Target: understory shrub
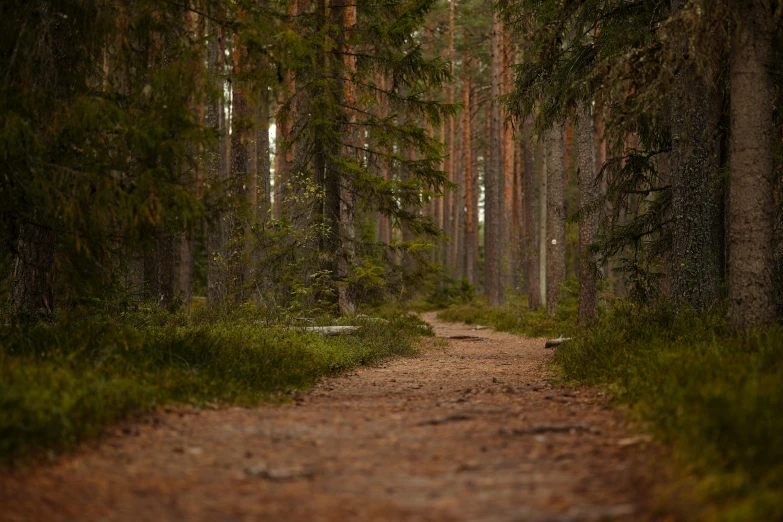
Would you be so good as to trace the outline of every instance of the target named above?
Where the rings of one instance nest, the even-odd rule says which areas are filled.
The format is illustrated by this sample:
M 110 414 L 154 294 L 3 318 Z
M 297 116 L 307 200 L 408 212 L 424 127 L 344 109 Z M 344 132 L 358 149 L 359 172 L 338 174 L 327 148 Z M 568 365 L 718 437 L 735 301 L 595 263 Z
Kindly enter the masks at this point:
M 548 317 L 544 311 L 529 312 L 526 303 L 491 308 L 479 301 L 453 306 L 439 313 L 441 319 L 488 325 L 500 330 L 535 336 L 570 336 L 574 338 L 556 349 L 552 367 L 555 380 L 585 385 L 605 385 L 615 400 L 628 406 L 631 415 L 663 443 L 671 446 L 683 466 L 684 475 L 695 479 L 697 496 L 703 500 L 703 520 L 728 522 L 783 520 L 783 328 L 777 327 L 738 336 L 728 329 L 722 311 L 701 315 L 675 311 L 670 305 L 657 304 L 641 307 L 623 301 L 600 312 L 598 321 L 589 328 L 577 328 L 573 295 L 568 292 L 556 318 Z
M 672 446 L 698 481 L 698 492 L 705 501 L 705 519 L 727 521 L 783 520 L 783 352 L 783 329 L 777 327 L 740 336 L 731 335 L 721 316 L 677 314 L 665 307 L 638 309 L 626 307 L 614 310 L 592 328 L 578 334 L 573 342 L 565 343 L 556 351 L 555 363 L 563 378 L 585 384 L 608 384 L 614 398 L 630 406 L 632 414 L 664 443 Z

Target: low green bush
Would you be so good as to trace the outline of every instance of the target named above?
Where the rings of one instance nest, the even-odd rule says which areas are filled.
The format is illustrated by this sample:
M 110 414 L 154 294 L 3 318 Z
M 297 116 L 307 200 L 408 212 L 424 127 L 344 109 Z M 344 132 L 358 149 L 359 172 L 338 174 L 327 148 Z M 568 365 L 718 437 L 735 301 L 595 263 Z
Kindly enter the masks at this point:
M 498 330 L 536 337 L 555 337 L 563 335 L 570 335 L 576 330 L 577 298 L 578 285 L 575 278 L 570 278 L 564 286 L 563 297 L 554 317 L 549 316 L 544 309 L 530 311 L 525 297 L 519 298 L 509 297 L 509 304 L 497 307 L 487 307 L 485 298 L 477 298 L 465 303 L 453 305 L 446 309 L 439 312 L 438 317 L 444 321 L 461 322 L 469 324 L 480 324 L 490 326 Z
M 414 354 L 417 336 L 427 332 L 413 316 L 398 315 L 389 322 L 364 322 L 356 335 L 329 337 L 305 332 L 300 328 L 257 324 L 250 313 L 209 317 L 183 314 L 153 314 L 129 316 L 121 322 L 103 318 L 62 319 L 58 324 L 13 325 L 0 328 L 0 460 L 13 460 L 46 450 L 63 450 L 99 433 L 108 425 L 129 414 L 169 403 L 202 405 L 220 403 L 250 406 L 262 401 L 283 398 L 293 390 L 309 388 L 318 378 L 391 356 Z
M 669 307 L 638 309 L 626 308 L 613 310 L 604 320 L 577 336 L 573 342 L 563 344 L 556 352 L 555 361 L 564 378 L 587 384 L 608 383 L 614 397 L 630 406 L 634 416 L 646 425 L 662 442 L 672 445 L 698 480 L 698 490 L 707 504 L 705 519 L 727 521 L 783 520 L 783 329 L 776 328 L 739 337 L 731 334 L 720 317 L 677 315 Z

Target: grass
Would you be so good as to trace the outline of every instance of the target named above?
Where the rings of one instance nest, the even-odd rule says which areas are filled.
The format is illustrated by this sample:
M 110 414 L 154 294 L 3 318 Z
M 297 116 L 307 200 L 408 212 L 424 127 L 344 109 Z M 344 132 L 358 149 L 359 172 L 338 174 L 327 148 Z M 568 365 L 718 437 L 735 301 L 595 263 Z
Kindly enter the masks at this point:
M 415 353 L 416 339 L 423 331 L 413 316 L 398 315 L 388 323 L 366 322 L 355 336 L 326 337 L 294 328 L 258 325 L 249 312 L 239 316 L 209 318 L 204 314 L 185 315 L 139 314 L 119 321 L 106 318 L 86 317 L 64 319 L 55 324 L 0 326 L 0 461 L 19 461 L 49 451 L 63 451 L 99 434 L 110 424 L 130 414 L 172 403 L 200 405 L 231 404 L 251 406 L 262 401 L 283 399 L 294 391 L 309 388 L 320 378 L 388 357 Z
M 555 352 L 554 367 L 559 379 L 586 385 L 606 385 L 616 400 L 628 406 L 632 416 L 665 444 L 673 448 L 682 473 L 695 485 L 695 494 L 703 507 L 702 520 L 729 522 L 783 520 L 783 329 L 775 328 L 739 336 L 731 334 L 721 316 L 678 314 L 663 306 L 638 308 L 625 304 L 603 312 L 597 324 L 587 329 L 576 329 L 573 308 L 568 304 L 555 319 L 548 319 L 513 306 L 491 309 L 480 303 L 452 307 L 440 313 L 441 318 L 486 324 L 502 330 L 533 335 L 574 335 L 575 341 L 562 344 Z
M 469 302 L 452 305 L 438 313 L 439 318 L 446 321 L 461 322 L 468 324 L 478 324 L 490 326 L 498 330 L 534 337 L 557 337 L 561 335 L 571 335 L 576 329 L 576 320 L 577 304 L 575 279 L 570 279 L 565 288 L 564 298 L 554 317 L 550 317 L 543 309 L 529 311 L 526 300 L 509 298 L 512 304 L 498 307 L 487 307 L 485 298 L 477 298 Z

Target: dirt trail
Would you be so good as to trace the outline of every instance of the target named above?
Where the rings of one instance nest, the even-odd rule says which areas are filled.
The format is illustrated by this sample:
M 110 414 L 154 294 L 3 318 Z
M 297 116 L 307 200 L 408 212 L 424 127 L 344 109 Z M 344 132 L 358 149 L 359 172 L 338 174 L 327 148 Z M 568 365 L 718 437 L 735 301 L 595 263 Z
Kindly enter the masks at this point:
M 429 340 L 421 356 L 399 359 L 324 381 L 294 404 L 247 409 L 169 411 L 152 414 L 143 422 L 111 430 L 99 443 L 85 445 L 80 451 L 30 472 L 0 478 L 0 520 L 17 521 L 340 521 L 469 521 L 570 522 L 600 520 L 650 520 L 644 468 L 646 446 L 629 437 L 619 412 L 610 410 L 597 392 L 549 386 L 545 379 L 545 363 L 551 352 L 543 349 L 543 341 L 438 321 L 433 314 L 425 314 L 440 339 Z

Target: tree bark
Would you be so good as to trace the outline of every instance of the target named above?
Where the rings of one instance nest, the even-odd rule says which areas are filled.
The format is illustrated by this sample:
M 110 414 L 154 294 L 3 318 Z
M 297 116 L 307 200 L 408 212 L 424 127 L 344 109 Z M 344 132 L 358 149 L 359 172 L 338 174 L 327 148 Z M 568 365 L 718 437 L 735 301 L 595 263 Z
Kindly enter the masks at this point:
M 206 126 L 216 130 L 217 139 L 213 147 L 207 149 L 205 163 L 207 180 L 211 188 L 210 193 L 212 201 L 209 207 L 211 211 L 207 217 L 207 308 L 215 308 L 223 305 L 225 294 L 224 246 L 226 241 L 223 216 L 218 203 L 222 198 L 223 181 L 225 177 L 226 155 L 224 135 L 225 129 L 224 105 L 222 99 L 209 103 L 206 112 Z M 217 37 L 213 35 L 209 40 L 207 52 L 208 58 L 209 81 L 213 82 L 213 87 L 222 90 L 223 84 L 223 60 Z
M 476 108 L 475 114 L 471 118 L 471 136 L 477 138 L 471 140 L 471 166 L 472 178 L 471 182 L 472 186 L 471 195 L 472 200 L 471 205 L 473 209 L 472 218 L 472 227 L 474 232 L 471 246 L 467 247 L 473 252 L 473 262 L 474 272 L 472 278 L 472 284 L 478 289 L 481 282 L 479 263 L 479 233 L 480 229 L 479 212 L 479 202 L 480 184 L 479 165 L 478 161 L 479 153 L 477 142 L 478 131 L 477 127 L 478 119 L 478 102 L 475 87 L 471 94 L 472 103 Z
M 20 238 L 18 242 L 13 277 L 12 306 L 16 315 L 25 316 L 48 315 L 54 311 L 54 263 L 56 240 L 55 232 L 39 225 L 27 224 L 20 229 Z
M 714 107 L 712 88 L 699 74 L 696 64 L 690 60 L 678 71 L 671 99 L 671 128 L 672 142 L 670 170 L 672 190 L 672 246 L 671 255 L 672 277 L 672 297 L 677 305 L 683 305 L 701 311 L 712 307 L 719 299 L 721 266 L 723 262 L 723 236 L 721 209 L 722 191 L 716 175 L 719 156 L 718 126 L 720 115 L 720 105 Z M 678 51 L 685 56 L 689 53 L 687 35 L 683 35 Z M 685 0 L 672 0 L 672 11 L 676 12 L 685 4 Z
M 276 125 L 275 172 L 274 185 L 274 216 L 279 219 L 288 215 L 291 177 L 294 169 L 295 157 L 295 147 L 291 142 L 293 135 L 294 127 L 293 120 L 297 112 L 296 101 L 292 99 L 288 114 L 281 114 L 279 109 Z M 293 70 L 288 70 L 285 75 L 284 84 L 278 94 L 278 109 L 282 108 L 287 100 L 285 96 L 294 94 L 296 90 L 296 78 Z M 298 13 L 298 0 L 290 0 L 287 5 L 287 14 L 290 24 L 294 24 Z
M 234 68 L 234 76 L 231 83 L 232 91 L 230 149 L 229 210 L 228 220 L 230 228 L 229 248 L 227 258 L 229 265 L 228 295 L 236 302 L 241 302 L 244 297 L 243 292 L 245 269 L 245 249 L 243 221 L 247 218 L 248 187 L 248 141 L 249 131 L 246 121 L 249 114 L 249 109 L 243 86 L 238 83 L 238 75 L 241 69 L 242 50 L 237 43 L 238 39 L 235 35 L 232 53 Z
M 444 265 L 449 273 L 454 277 L 455 265 L 454 261 L 455 257 L 456 236 L 454 238 L 454 219 L 453 215 L 456 195 L 455 190 L 451 190 L 446 193 L 443 201 L 444 211 L 444 232 L 449 235 L 450 242 L 445 245 L 444 254 Z M 449 181 L 453 183 L 457 182 L 456 173 L 455 118 L 449 115 L 447 123 L 447 159 L 446 168 Z M 455 21 L 454 4 L 455 0 L 449 0 L 448 54 L 450 74 L 454 74 L 454 31 Z M 447 87 L 447 96 L 449 105 L 454 103 L 454 86 L 450 82 Z
M 540 308 L 542 302 L 539 277 L 537 233 L 535 219 L 535 158 L 533 152 L 533 124 L 532 117 L 528 116 L 523 123 L 522 149 L 523 157 L 522 188 L 523 192 L 521 201 L 524 229 L 521 239 L 521 248 L 523 268 L 527 286 L 528 304 L 530 311 Z
M 772 144 L 774 132 L 772 113 L 772 81 L 770 73 L 772 53 L 773 15 L 771 0 L 733 0 L 732 5 L 735 14 L 730 56 L 731 124 L 729 198 L 729 322 L 737 329 L 742 330 L 771 323 L 774 319 L 773 272 L 773 228 L 774 210 Z
M 378 221 L 378 237 L 380 242 L 386 245 L 391 243 L 392 235 L 390 217 L 380 213 Z M 389 161 L 383 158 L 379 158 L 379 165 L 380 175 L 384 181 L 388 181 L 390 172 Z M 385 95 L 381 93 L 379 103 L 380 118 L 386 118 L 388 115 L 388 101 Z M 385 75 L 381 75 L 379 79 L 380 88 L 383 92 L 387 88 Z M 437 210 L 440 203 L 440 199 L 436 199 L 436 211 L 435 218 L 437 224 Z
M 189 228 L 180 234 L 178 248 L 177 263 L 178 271 L 177 276 L 176 293 L 181 301 L 185 309 L 190 309 L 192 301 L 194 262 L 194 250 L 193 231 Z
M 459 127 L 455 120 L 455 155 L 456 159 L 455 182 L 458 182 L 458 187 L 454 194 L 452 235 L 453 239 L 453 252 L 452 256 L 454 267 L 454 276 L 460 278 L 465 278 L 465 223 L 466 211 L 465 207 L 466 193 L 466 187 L 464 182 L 466 169 L 470 167 L 465 165 L 464 140 L 464 132 L 460 131 Z
M 344 176 L 340 185 L 340 230 L 341 252 L 338 262 L 338 276 L 340 283 L 338 290 L 338 299 L 341 312 L 345 315 L 354 316 L 356 312 L 355 296 L 350 281 L 351 272 L 356 263 L 355 240 L 356 242 L 355 225 L 354 182 L 350 176 Z M 347 114 L 348 124 L 345 129 L 346 143 L 350 145 L 356 141 L 355 129 L 356 113 L 349 107 L 354 107 L 356 102 L 355 85 L 352 80 L 356 72 L 356 58 L 352 55 L 353 49 L 349 42 L 351 33 L 354 29 L 357 21 L 356 4 L 344 7 L 343 29 L 344 47 L 344 74 L 346 79 L 343 84 L 343 92 Z M 343 151 L 343 155 L 347 156 L 355 153 L 352 148 L 346 146 Z
M 446 215 L 448 211 L 448 192 L 444 191 L 444 195 L 439 200 L 437 220 L 438 225 L 444 234 L 446 233 Z M 439 243 L 438 255 L 440 262 L 444 269 L 447 269 L 446 258 L 447 244 L 443 239 Z M 439 137 L 441 142 L 445 144 L 447 140 L 446 122 L 441 121 Z M 448 167 L 447 159 L 444 158 L 439 167 L 441 171 L 447 171 Z
M 504 288 L 512 288 L 513 280 L 513 243 L 512 236 L 514 232 L 512 220 L 513 206 L 515 166 L 515 149 L 513 137 L 513 130 L 510 123 L 504 121 L 502 125 L 503 175 L 502 179 L 503 185 L 502 241 L 503 245 L 501 267 L 502 272 L 501 283 Z M 511 64 L 512 50 L 510 34 L 507 34 L 501 22 L 500 27 L 501 34 L 499 36 L 502 57 L 501 82 L 501 94 L 508 94 L 511 89 Z
M 476 270 L 478 259 L 476 236 L 477 232 L 474 226 L 474 215 L 477 210 L 473 205 L 473 181 L 471 131 L 471 83 L 467 73 L 463 79 L 463 134 L 464 172 L 463 183 L 465 191 L 465 274 L 469 283 L 473 285 L 477 284 L 477 277 Z
M 489 306 L 497 306 L 504 303 L 504 293 L 502 273 L 504 188 L 501 117 L 501 110 L 497 100 L 500 94 L 502 51 L 500 41 L 500 22 L 497 13 L 493 11 L 492 18 L 491 53 L 491 106 L 489 166 L 485 176 L 485 283 Z
M 588 324 L 594 321 L 597 310 L 597 261 L 594 254 L 590 253 L 589 246 L 593 243 L 597 227 L 597 213 L 593 211 L 585 214 L 580 222 L 579 231 L 579 266 L 578 275 L 579 283 L 578 306 L 578 319 L 581 324 Z M 593 203 L 597 197 L 597 190 L 595 166 L 594 130 L 592 117 L 589 103 L 581 102 L 577 108 L 577 147 L 579 164 L 578 173 L 579 209 L 583 208 Z
M 555 315 L 561 294 L 561 289 L 565 276 L 565 219 L 564 196 L 563 135 L 563 127 L 557 124 L 546 132 L 546 166 L 547 188 L 546 204 L 547 210 L 547 272 L 546 276 L 547 286 L 547 311 L 550 316 Z
M 536 162 L 538 170 L 539 190 L 538 200 L 539 206 L 538 241 L 539 239 L 538 250 L 539 286 L 540 294 L 539 294 L 541 306 L 545 306 L 547 302 L 547 235 L 547 187 L 547 155 L 548 145 L 545 139 L 538 139 L 536 149 L 541 160 Z

